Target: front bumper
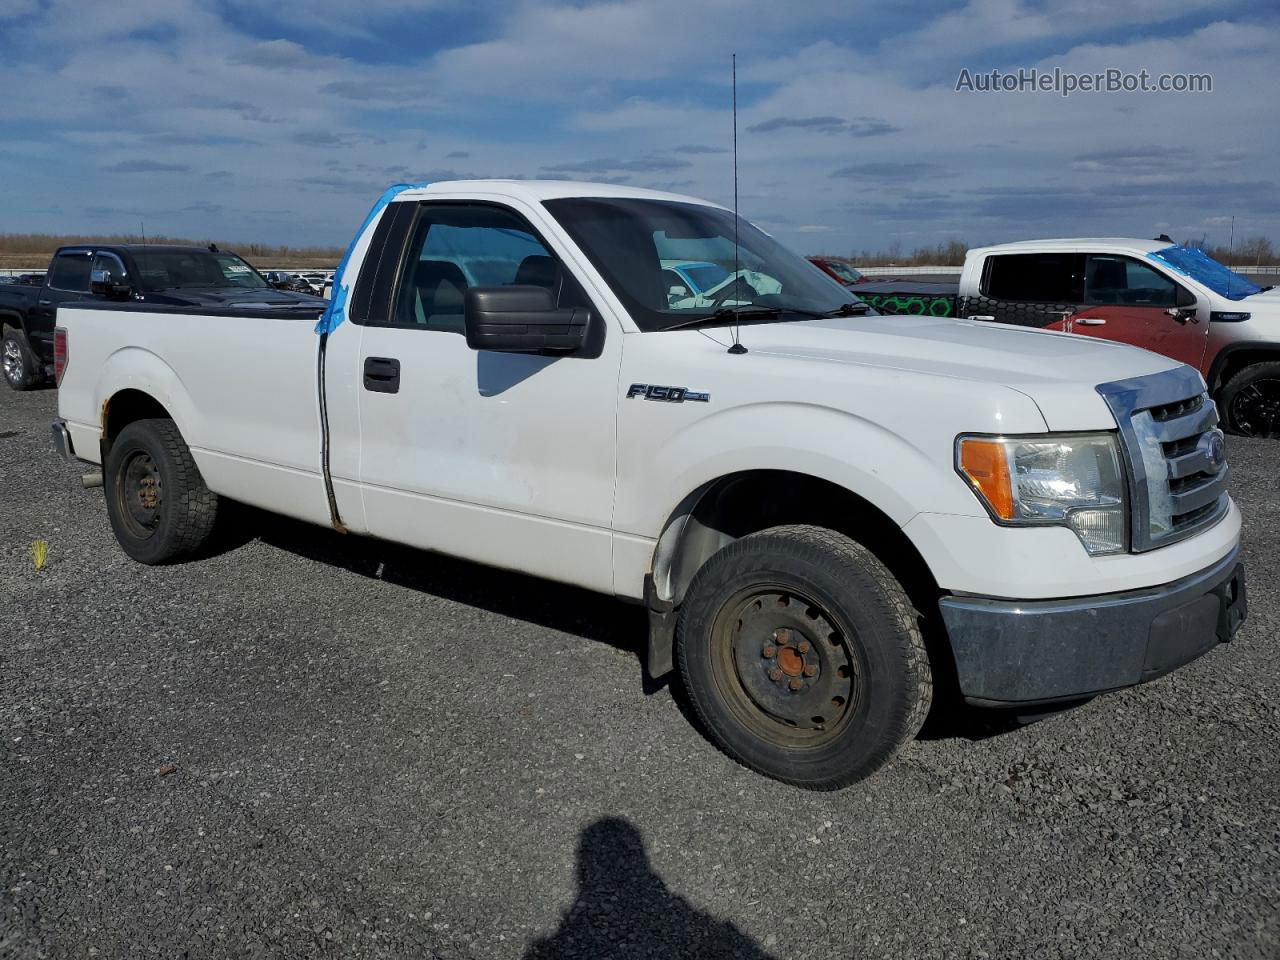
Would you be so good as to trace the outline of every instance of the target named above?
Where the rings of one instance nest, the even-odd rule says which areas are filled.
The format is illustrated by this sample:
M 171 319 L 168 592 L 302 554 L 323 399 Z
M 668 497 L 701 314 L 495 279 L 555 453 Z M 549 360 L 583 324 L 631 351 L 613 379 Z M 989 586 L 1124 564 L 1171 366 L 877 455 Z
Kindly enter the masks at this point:
M 75 463 L 79 460 L 75 455 L 72 440 L 65 421 L 57 418 L 51 425 L 51 437 L 54 448 L 65 460 L 71 463 Z
M 1229 640 L 1248 614 L 1245 575 L 1238 547 L 1210 567 L 1171 583 L 1127 592 L 1058 600 L 1016 601 L 980 597 L 944 596 L 939 605 L 953 650 L 961 692 L 969 703 L 987 706 L 1034 705 L 1074 699 L 1151 680 L 1193 660 L 1218 644 Z

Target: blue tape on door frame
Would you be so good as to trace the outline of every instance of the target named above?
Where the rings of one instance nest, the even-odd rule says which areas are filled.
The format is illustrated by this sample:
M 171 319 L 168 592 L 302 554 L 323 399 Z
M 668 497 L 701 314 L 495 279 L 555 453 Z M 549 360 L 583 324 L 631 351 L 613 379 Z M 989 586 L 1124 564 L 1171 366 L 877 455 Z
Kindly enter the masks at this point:
M 344 321 L 350 285 L 346 277 L 347 266 L 355 248 L 372 223 L 386 206 L 398 195 L 407 190 L 425 187 L 429 183 L 397 184 L 390 187 L 378 198 L 354 236 L 333 276 L 331 296 L 328 306 L 316 325 L 315 332 L 319 334 L 331 333 Z

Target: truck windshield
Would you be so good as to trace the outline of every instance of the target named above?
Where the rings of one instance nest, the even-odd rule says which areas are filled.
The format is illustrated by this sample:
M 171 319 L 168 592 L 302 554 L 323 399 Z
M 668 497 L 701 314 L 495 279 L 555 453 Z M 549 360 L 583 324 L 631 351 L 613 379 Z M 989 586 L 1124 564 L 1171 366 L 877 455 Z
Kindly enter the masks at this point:
M 723 310 L 728 314 L 739 307 L 766 307 L 777 314 L 758 313 L 761 318 L 791 320 L 836 312 L 845 304 L 859 302 L 821 271 L 743 219 L 736 221 L 738 248 L 735 256 L 735 218 L 731 212 L 701 204 L 637 198 L 567 198 L 545 201 L 546 206 L 602 274 L 642 330 L 653 331 L 688 325 L 691 320 Z
M 825 262 L 830 269 L 834 273 L 847 283 L 858 283 L 862 276 L 859 271 L 844 263 L 837 261 L 827 260 Z
M 1193 279 L 1217 293 L 1232 300 L 1240 300 L 1259 292 L 1263 289 L 1214 259 L 1200 249 L 1190 246 L 1174 245 L 1149 253 L 1150 257 Z
M 133 253 L 142 290 L 154 292 L 171 289 L 191 288 L 212 289 L 261 289 L 269 287 L 267 281 L 243 259 L 231 253 L 215 253 L 199 250 L 148 250 Z

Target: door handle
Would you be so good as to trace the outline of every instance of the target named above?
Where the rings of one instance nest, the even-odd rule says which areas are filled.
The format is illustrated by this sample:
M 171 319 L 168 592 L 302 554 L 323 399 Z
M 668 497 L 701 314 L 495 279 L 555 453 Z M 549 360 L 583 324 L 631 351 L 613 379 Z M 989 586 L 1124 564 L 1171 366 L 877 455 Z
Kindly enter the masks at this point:
M 37 302 L 39 306 L 48 306 L 52 304 L 52 300 L 46 299 L 41 299 Z
M 372 392 L 393 393 L 398 393 L 400 378 L 400 363 L 398 359 L 377 357 L 367 357 L 364 362 L 363 375 L 364 388 Z
M 1105 325 L 1107 322 L 1105 318 L 1093 317 L 1076 317 L 1074 322 L 1081 325 L 1096 326 Z
M 994 315 L 971 315 L 966 318 L 971 321 L 983 321 L 992 322 L 996 319 Z

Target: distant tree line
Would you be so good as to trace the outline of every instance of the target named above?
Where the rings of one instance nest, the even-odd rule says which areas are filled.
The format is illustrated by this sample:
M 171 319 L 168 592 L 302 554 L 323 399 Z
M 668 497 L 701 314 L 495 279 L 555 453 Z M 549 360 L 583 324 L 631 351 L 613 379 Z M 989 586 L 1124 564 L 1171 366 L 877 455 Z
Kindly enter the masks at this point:
M 906 250 L 897 240 L 880 250 L 862 250 L 846 255 L 832 255 L 833 259 L 844 260 L 856 266 L 962 266 L 969 245 L 962 240 L 954 239 L 931 246 L 922 246 Z M 1220 262 L 1236 266 L 1280 265 L 1280 260 L 1269 238 L 1259 235 L 1238 240 L 1232 245 L 1211 244 L 1206 236 L 1184 239 L 1182 243 L 1202 250 Z

